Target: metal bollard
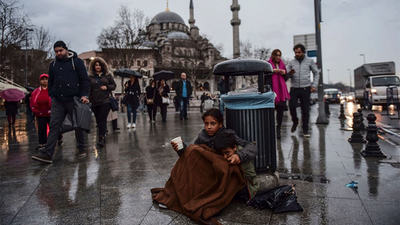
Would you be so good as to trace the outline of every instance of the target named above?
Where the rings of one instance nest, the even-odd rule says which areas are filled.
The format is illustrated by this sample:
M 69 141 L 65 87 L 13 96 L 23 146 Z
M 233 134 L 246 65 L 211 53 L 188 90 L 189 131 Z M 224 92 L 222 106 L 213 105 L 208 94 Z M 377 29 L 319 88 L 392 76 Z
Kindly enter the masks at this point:
M 329 102 L 325 101 L 325 113 L 326 115 L 330 115 L 331 114 L 330 111 L 329 106 Z
M 353 132 L 351 136 L 348 140 L 351 143 L 364 143 L 366 142 L 362 135 L 360 131 L 361 130 L 361 126 L 360 115 L 358 112 L 354 112 L 356 113 L 353 113 Z
M 369 114 L 367 117 L 368 122 L 366 140 L 368 141 L 366 145 L 366 148 L 360 153 L 365 157 L 386 157 L 386 155 L 382 153 L 379 146 L 377 142 L 378 142 L 379 138 L 377 134 L 378 129 L 375 122 L 377 117 L 373 114 Z

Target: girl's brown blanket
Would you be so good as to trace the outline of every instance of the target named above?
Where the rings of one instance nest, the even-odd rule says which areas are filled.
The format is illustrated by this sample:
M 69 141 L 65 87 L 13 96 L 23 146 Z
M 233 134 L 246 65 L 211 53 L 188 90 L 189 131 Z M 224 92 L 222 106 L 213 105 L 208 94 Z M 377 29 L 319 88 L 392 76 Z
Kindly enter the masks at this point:
M 212 216 L 217 213 L 229 204 L 237 192 L 245 186 L 246 182 L 244 174 L 239 165 L 230 166 L 228 161 L 221 156 L 216 154 L 214 150 L 204 145 L 192 145 L 188 146 L 180 157 L 171 171 L 171 175 L 164 188 L 155 188 L 151 190 L 154 200 L 165 205 L 170 209 L 183 214 L 198 222 L 200 218 L 207 220 Z

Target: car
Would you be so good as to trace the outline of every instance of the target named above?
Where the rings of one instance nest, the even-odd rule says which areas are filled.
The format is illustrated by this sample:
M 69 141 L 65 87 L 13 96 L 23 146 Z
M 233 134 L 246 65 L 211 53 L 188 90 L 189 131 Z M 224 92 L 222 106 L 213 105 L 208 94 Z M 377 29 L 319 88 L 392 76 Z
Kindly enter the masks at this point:
M 342 94 L 338 89 L 334 88 L 330 88 L 328 89 L 324 89 L 324 99 L 326 102 L 333 103 L 340 103 L 341 96 Z

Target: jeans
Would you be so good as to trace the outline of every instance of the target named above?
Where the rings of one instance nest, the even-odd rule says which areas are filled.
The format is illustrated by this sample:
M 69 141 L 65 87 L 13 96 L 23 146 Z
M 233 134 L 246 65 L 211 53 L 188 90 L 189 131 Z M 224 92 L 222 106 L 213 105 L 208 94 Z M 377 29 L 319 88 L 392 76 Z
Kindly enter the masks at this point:
M 137 107 L 135 108 L 130 105 L 127 105 L 127 111 L 128 123 L 136 123 L 137 113 Z M 130 116 L 133 114 L 133 117 Z
M 98 133 L 100 137 L 104 137 L 106 132 L 107 121 L 107 117 L 110 111 L 111 107 L 110 103 L 106 103 L 104 104 L 103 104 L 92 107 L 92 110 L 95 116 L 97 125 L 98 127 L 99 133 Z
M 52 104 L 51 108 L 50 121 L 49 125 L 50 129 L 48 136 L 47 143 L 46 147 L 43 152 L 52 157 L 54 153 L 55 147 L 60 133 L 60 129 L 65 118 L 68 114 L 72 114 L 75 106 L 74 101 L 66 102 L 59 102 L 56 98 L 52 98 Z M 83 149 L 85 146 L 85 135 L 84 131 L 80 129 L 75 129 L 75 137 L 78 143 L 78 149 Z
M 189 98 L 181 97 L 180 97 L 180 118 L 184 118 L 187 119 L 187 112 L 188 108 Z
M 308 132 L 309 115 L 310 105 L 310 87 L 305 87 L 307 88 L 291 88 L 290 95 L 291 98 L 289 102 L 290 113 L 292 118 L 293 123 L 297 124 L 299 121 L 296 110 L 298 100 L 300 100 L 301 111 L 302 115 L 302 122 L 303 132 Z

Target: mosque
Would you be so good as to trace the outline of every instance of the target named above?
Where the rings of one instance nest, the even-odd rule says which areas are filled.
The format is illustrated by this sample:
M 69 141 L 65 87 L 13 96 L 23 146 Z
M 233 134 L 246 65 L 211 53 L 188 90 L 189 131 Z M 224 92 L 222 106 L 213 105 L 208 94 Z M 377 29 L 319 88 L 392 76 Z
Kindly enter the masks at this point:
M 176 81 L 169 82 L 171 87 L 180 77 L 181 72 L 185 72 L 192 84 L 196 83 L 196 89 L 199 93 L 197 95 L 202 94 L 203 91 L 211 91 L 212 93 L 217 90 L 215 78 L 211 76 L 213 67 L 218 63 L 226 60 L 216 48 L 207 38 L 203 38 L 199 33 L 199 29 L 195 24 L 193 0 L 190 0 L 189 9 L 190 13 L 189 26 L 187 26 L 181 16 L 174 12 L 170 11 L 167 4 L 166 10 L 155 15 L 147 26 L 145 31 L 140 31 L 141 35 L 145 37 L 141 47 L 133 50 L 138 57 L 134 59 L 131 68 L 140 72 L 150 78 L 156 71 L 166 70 L 174 72 Z M 79 55 L 85 62 L 88 66 L 91 57 L 101 56 L 112 66 L 112 58 L 107 53 L 107 48 L 100 51 L 95 51 L 85 52 Z M 113 71 L 119 68 L 112 68 Z M 119 79 L 119 77 L 114 78 Z

